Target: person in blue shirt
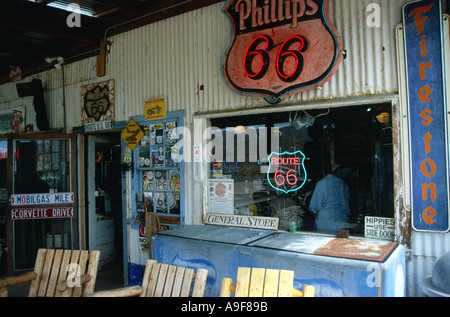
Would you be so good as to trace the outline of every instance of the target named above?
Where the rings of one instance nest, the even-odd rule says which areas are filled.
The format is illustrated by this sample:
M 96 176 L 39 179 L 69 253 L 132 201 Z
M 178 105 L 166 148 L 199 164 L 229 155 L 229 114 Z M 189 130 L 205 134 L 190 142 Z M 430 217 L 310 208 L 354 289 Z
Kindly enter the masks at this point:
M 348 204 L 350 192 L 349 188 L 342 179 L 330 173 L 317 183 L 312 196 L 309 207 L 309 210 L 316 215 L 315 222 L 315 230 L 321 233 L 336 234 L 340 230 L 348 228 L 348 224 L 350 212 L 349 203 Z

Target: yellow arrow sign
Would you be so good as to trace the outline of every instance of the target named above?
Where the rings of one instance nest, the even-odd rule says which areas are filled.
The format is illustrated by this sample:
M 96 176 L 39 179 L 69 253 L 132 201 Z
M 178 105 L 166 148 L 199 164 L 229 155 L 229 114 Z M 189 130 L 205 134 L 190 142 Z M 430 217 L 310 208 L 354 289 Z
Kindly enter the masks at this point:
M 130 149 L 132 152 L 141 139 L 143 137 L 144 133 L 137 123 L 132 119 L 130 119 L 130 120 L 125 128 L 122 132 L 122 135 L 121 135 L 124 140 L 126 144 Z

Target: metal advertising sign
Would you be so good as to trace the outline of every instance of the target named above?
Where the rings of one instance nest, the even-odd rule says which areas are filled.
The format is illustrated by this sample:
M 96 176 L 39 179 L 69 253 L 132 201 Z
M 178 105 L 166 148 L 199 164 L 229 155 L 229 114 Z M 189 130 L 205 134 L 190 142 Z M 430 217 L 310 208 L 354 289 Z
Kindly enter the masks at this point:
M 277 102 L 293 93 L 315 88 L 324 84 L 334 75 L 340 64 L 342 57 L 342 41 L 337 31 L 330 21 L 328 16 L 329 0 L 229 0 L 223 10 L 230 20 L 232 27 L 232 35 L 223 56 L 222 67 L 224 77 L 229 87 L 236 92 L 248 95 L 264 96 L 273 102 Z
M 409 119 L 411 175 L 412 225 L 416 231 L 446 232 L 449 230 L 448 171 L 447 120 L 447 114 L 445 90 L 445 78 L 443 57 L 442 14 L 441 4 L 439 0 L 422 0 L 407 3 L 403 9 L 405 49 L 407 80 L 407 93 L 409 109 Z

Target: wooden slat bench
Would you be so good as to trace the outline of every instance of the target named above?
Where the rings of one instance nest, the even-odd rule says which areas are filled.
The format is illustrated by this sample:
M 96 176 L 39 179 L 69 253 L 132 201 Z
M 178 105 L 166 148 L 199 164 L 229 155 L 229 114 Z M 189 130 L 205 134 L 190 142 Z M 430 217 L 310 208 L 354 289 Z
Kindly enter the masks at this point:
M 102 291 L 93 293 L 90 297 L 127 297 L 139 295 L 141 297 L 203 297 L 204 293 L 208 271 L 204 269 L 198 269 L 196 273 L 193 269 L 159 263 L 154 260 L 148 260 L 145 268 L 142 285 L 133 286 L 112 290 Z M 192 294 L 190 294 L 192 282 L 194 279 Z
M 90 295 L 94 291 L 100 254 L 99 251 L 76 250 L 48 249 L 38 249 L 34 271 L 11 277 L 0 278 L 0 297 L 7 297 L 7 286 L 29 281 L 31 281 L 28 297 L 84 297 Z M 66 280 L 69 278 L 75 278 L 72 280 Z M 75 269 L 80 270 L 75 273 Z
M 239 267 L 237 273 L 236 284 L 233 285 L 233 282 L 231 278 L 223 278 L 220 295 L 222 297 L 231 297 L 231 292 L 235 292 L 235 297 L 314 297 L 315 291 L 315 287 L 305 285 L 302 292 L 293 288 L 294 275 L 294 271 L 286 270 L 280 270 L 257 268 Z

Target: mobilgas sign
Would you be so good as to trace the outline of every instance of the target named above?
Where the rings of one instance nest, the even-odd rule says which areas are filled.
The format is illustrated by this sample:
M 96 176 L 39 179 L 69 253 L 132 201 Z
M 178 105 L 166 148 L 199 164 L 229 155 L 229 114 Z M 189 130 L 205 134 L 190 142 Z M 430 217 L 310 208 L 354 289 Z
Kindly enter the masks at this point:
M 411 162 L 412 225 L 415 230 L 421 231 L 444 232 L 449 231 L 448 188 L 447 127 L 447 116 L 444 75 L 442 24 L 442 12 L 439 0 L 422 0 L 406 4 L 403 9 L 405 48 L 409 112 L 409 123 Z
M 342 41 L 337 31 L 330 21 L 328 15 L 329 0 L 229 0 L 223 10 L 230 20 L 232 27 L 232 35 L 223 56 L 222 65 L 223 74 L 229 87 L 236 92 L 248 95 L 264 96 L 274 102 L 278 101 L 292 93 L 315 88 L 327 82 L 336 72 L 342 58 Z
M 74 201 L 74 195 L 71 191 L 67 193 L 53 193 L 31 194 L 15 194 L 11 195 L 11 206 L 32 205 L 68 204 L 75 202 Z

